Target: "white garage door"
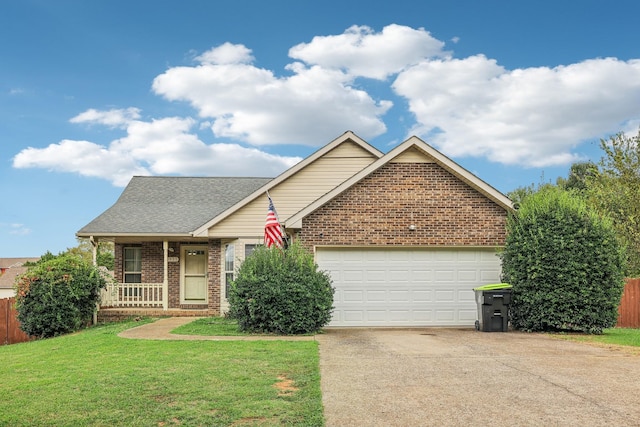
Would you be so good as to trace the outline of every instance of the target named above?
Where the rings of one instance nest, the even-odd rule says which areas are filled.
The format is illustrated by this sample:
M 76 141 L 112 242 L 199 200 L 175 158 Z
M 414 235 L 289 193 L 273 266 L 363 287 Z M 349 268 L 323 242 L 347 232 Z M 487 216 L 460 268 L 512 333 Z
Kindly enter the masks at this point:
M 472 326 L 477 318 L 477 308 L 473 288 L 481 285 L 499 282 L 501 269 L 500 260 L 495 250 L 431 249 L 379 249 L 317 248 L 316 260 L 321 269 L 330 273 L 335 288 L 334 303 L 335 309 L 330 326 L 453 326 L 457 325 Z

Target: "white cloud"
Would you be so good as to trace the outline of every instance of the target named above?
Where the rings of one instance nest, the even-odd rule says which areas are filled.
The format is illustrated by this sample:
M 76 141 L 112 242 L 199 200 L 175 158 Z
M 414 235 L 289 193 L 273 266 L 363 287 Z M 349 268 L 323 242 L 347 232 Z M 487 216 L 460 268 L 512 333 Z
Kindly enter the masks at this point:
M 148 169 L 138 164 L 132 157 L 123 157 L 120 152 L 113 151 L 103 146 L 87 141 L 63 140 L 59 143 L 53 144 L 41 149 L 30 147 L 21 151 L 14 157 L 13 166 L 17 168 L 40 168 L 58 172 L 67 172 L 76 173 L 83 176 L 103 178 L 111 181 L 116 185 L 121 186 L 125 185 L 133 175 L 150 175 Z
M 347 129 L 351 129 L 366 139 L 385 133 L 386 127 L 381 118 L 392 105 L 390 101 L 376 101 L 365 91 L 351 86 L 353 77 L 339 70 L 293 63 L 286 68 L 294 74 L 288 77 L 276 77 L 272 71 L 258 68 L 247 62 L 252 56 L 244 47 L 226 44 L 199 56 L 201 63 L 194 67 L 175 67 L 156 77 L 153 83 L 153 91 L 171 101 L 186 101 L 199 111 L 200 117 L 212 119 L 211 129 L 217 137 L 232 138 L 255 145 L 274 144 L 290 144 L 321 145 Z
M 125 186 L 133 175 L 159 175 L 253 176 L 275 176 L 302 159 L 295 157 L 278 156 L 235 144 L 206 144 L 190 131 L 196 122 L 189 118 L 170 117 L 148 122 L 133 120 L 126 126 L 127 135 L 110 143 L 108 147 L 88 141 L 65 140 L 42 149 L 29 147 L 16 155 L 13 160 L 13 166 L 17 168 L 42 168 L 60 172 L 70 172 L 89 177 L 96 177 L 109 180 L 116 186 Z
M 324 68 L 346 70 L 349 75 L 367 77 L 377 79 L 383 79 L 427 58 L 448 56 L 448 53 L 443 51 L 444 43 L 432 37 L 430 33 L 421 28 L 415 29 L 405 26 L 393 24 L 386 26 L 380 33 L 376 33 L 368 26 L 352 26 L 342 34 L 329 36 L 317 36 L 309 43 L 302 43 L 291 48 L 289 54 L 292 58 L 301 60 L 309 64 L 319 65 Z
M 450 156 L 477 156 L 501 163 L 531 166 L 561 165 L 570 163 L 580 158 L 573 151 L 580 143 L 618 130 L 627 122 L 639 119 L 638 102 L 640 98 L 640 60 L 624 62 L 613 58 L 595 59 L 565 66 L 506 70 L 491 59 L 479 55 L 462 59 L 449 59 L 424 62 L 400 73 L 393 85 L 394 90 L 408 100 L 411 112 L 416 116 L 417 124 L 414 130 Z
M 153 91 L 167 100 L 186 102 L 198 111 L 200 118 L 167 117 L 145 122 L 138 108 L 102 110 L 90 109 L 70 119 L 71 123 L 98 124 L 125 130 L 124 136 L 106 145 L 66 139 L 42 149 L 27 148 L 14 157 L 15 168 L 38 167 L 107 179 L 124 186 L 132 175 L 164 174 L 274 176 L 301 159 L 281 156 L 233 143 L 206 144 L 194 133 L 208 127 L 215 137 L 259 146 L 281 144 L 323 145 L 349 128 L 368 141 L 387 132 L 383 118 L 394 103 L 373 94 L 375 89 L 406 101 L 410 111 L 402 111 L 403 101 L 394 111 L 399 123 L 414 121 L 406 135 L 416 134 L 452 157 L 475 156 L 510 165 L 539 166 L 567 164 L 580 158 L 580 143 L 621 131 L 633 133 L 640 122 L 640 60 L 621 61 L 614 58 L 599 58 L 553 68 L 543 67 L 507 70 L 498 61 L 480 54 L 456 59 L 427 31 L 393 24 L 377 32 L 367 26 L 351 26 L 343 34 L 316 36 L 309 42 L 290 47 L 290 62 L 279 76 L 276 71 L 255 66 L 253 52 L 245 45 L 225 43 L 196 56 L 196 65 L 170 68 L 153 80 Z
M 31 229 L 20 223 L 13 223 L 9 225 L 9 234 L 14 235 L 23 236 L 31 234 Z
M 116 128 L 124 128 L 132 121 L 140 118 L 140 110 L 137 108 L 132 107 L 125 109 L 113 109 L 105 111 L 90 109 L 70 119 L 70 123 L 78 123 L 101 124 Z
M 627 138 L 633 138 L 638 136 L 640 131 L 640 116 L 636 119 L 630 120 L 625 123 L 621 126 L 620 132 L 624 133 Z
M 195 59 L 203 64 L 216 64 L 220 65 L 227 64 L 249 64 L 253 62 L 254 58 L 251 53 L 251 50 L 242 45 L 235 45 L 227 42 L 198 56 Z

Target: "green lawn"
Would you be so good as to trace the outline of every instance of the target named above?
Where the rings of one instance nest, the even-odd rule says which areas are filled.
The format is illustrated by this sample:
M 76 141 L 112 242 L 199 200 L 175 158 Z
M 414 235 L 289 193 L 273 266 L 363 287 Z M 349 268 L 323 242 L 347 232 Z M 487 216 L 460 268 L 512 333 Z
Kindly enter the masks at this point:
M 250 335 L 239 331 L 237 321 L 222 317 L 206 317 L 194 321 L 174 329 L 171 333 L 175 334 L 192 335 L 217 336 L 235 336 Z
M 170 332 L 174 334 L 189 335 L 218 336 L 235 336 L 258 335 L 239 331 L 237 321 L 224 317 L 209 317 L 205 318 L 201 318 L 177 328 Z M 315 335 L 313 332 L 306 335 Z
M 0 347 L 0 380 L 2 395 L 0 402 L 0 425 L 15 426 L 225 426 L 296 425 L 319 426 L 323 423 L 317 342 L 313 341 L 163 341 L 132 340 L 116 337 L 117 333 L 140 323 L 122 323 L 99 326 L 76 334 L 51 339 Z
M 557 334 L 558 337 L 571 340 L 585 342 L 597 343 L 611 345 L 616 345 L 634 347 L 640 347 L 640 329 L 622 328 L 611 328 L 606 330 L 600 335 L 578 334 Z

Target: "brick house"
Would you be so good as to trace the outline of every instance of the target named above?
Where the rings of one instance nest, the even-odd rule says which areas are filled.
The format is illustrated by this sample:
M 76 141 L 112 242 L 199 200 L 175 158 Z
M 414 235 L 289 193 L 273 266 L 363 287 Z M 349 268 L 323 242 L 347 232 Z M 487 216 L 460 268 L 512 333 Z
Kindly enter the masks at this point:
M 115 204 L 78 232 L 77 236 L 114 241 L 116 250 L 115 283 L 105 293 L 100 314 L 122 313 L 122 309 L 152 310 L 167 314 L 219 315 L 227 309 L 227 287 L 240 263 L 262 240 L 268 202 L 265 193 L 270 193 L 286 233 L 313 252 L 320 268 L 330 272 L 336 289 L 332 326 L 395 326 L 472 325 L 477 317 L 473 287 L 499 281 L 500 263 L 496 250 L 504 244 L 506 219 L 513 206 L 507 197 L 416 137 L 411 137 L 385 155 L 351 132 L 347 132 L 276 178 L 212 178 L 134 177 Z

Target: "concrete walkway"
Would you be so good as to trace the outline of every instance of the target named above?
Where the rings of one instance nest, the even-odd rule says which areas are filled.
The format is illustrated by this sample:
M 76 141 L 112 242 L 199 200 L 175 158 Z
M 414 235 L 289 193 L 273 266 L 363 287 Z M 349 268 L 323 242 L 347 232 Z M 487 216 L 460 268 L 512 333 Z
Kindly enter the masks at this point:
M 197 317 L 170 317 L 160 319 L 152 323 L 146 324 L 123 331 L 118 336 L 123 338 L 136 339 L 159 340 L 199 340 L 222 341 L 282 340 L 293 341 L 303 341 L 316 340 L 316 336 L 283 336 L 261 335 L 237 336 L 212 336 L 171 334 L 170 332 L 178 327 L 192 322 L 200 318 Z

